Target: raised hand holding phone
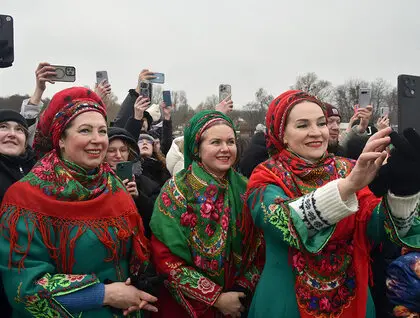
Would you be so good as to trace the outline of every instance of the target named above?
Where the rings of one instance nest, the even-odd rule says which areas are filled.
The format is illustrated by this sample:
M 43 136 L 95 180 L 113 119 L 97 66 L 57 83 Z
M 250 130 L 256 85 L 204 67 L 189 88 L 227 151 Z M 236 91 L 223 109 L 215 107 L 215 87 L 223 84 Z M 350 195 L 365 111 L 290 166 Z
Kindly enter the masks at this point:
M 215 106 L 215 110 L 219 111 L 225 114 L 227 114 L 233 111 L 233 102 L 231 98 L 231 95 L 227 95 L 220 103 Z
M 134 106 L 134 119 L 138 120 L 142 120 L 144 116 L 144 111 L 145 111 L 149 108 L 150 104 L 150 101 L 148 97 L 142 96 L 140 95 L 136 100 Z
M 99 84 L 95 84 L 95 91 L 103 100 L 107 98 L 110 95 L 111 91 L 111 86 L 108 82 L 108 81 L 104 79 Z

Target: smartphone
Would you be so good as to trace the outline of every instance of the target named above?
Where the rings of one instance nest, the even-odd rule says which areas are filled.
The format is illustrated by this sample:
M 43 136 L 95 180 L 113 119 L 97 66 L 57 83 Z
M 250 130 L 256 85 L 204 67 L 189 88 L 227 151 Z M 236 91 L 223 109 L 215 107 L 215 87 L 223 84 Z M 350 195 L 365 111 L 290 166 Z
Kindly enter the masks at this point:
M 163 73 L 153 73 L 154 79 L 152 79 L 148 80 L 152 83 L 160 84 L 164 84 L 165 80 L 165 74 Z
M 4 68 L 12 66 L 14 59 L 14 46 L 13 17 L 6 15 L 0 15 L 0 68 Z
M 108 76 L 107 71 L 96 71 L 96 83 L 99 84 L 103 81 L 109 82 L 108 80 Z
M 219 102 L 223 101 L 225 99 L 230 95 L 231 95 L 231 85 L 225 84 L 220 84 L 219 87 Z
M 369 88 L 360 88 L 359 91 L 359 99 L 358 103 L 360 108 L 363 108 L 369 105 L 371 105 L 371 89 Z
M 76 68 L 72 66 L 68 66 L 50 65 L 55 68 L 56 75 L 55 76 L 51 76 L 50 79 L 57 82 L 75 82 L 76 78 Z
M 163 101 L 167 107 L 172 106 L 171 93 L 170 91 L 163 91 Z
M 389 107 L 380 107 L 380 116 L 383 117 L 387 115 L 389 115 Z
M 397 95 L 398 101 L 398 131 L 401 132 L 405 129 L 410 127 L 415 129 L 416 131 L 420 132 L 420 77 L 412 75 L 398 75 L 398 91 Z
M 122 181 L 128 179 L 128 180 L 132 180 L 133 178 L 133 162 L 129 161 L 125 161 L 127 162 L 121 162 L 117 163 L 116 168 L 116 173 L 117 175 Z
M 139 94 L 144 97 L 148 97 L 150 102 L 151 100 L 152 102 L 152 85 L 150 82 L 146 81 L 141 81 L 140 84 L 140 90 Z

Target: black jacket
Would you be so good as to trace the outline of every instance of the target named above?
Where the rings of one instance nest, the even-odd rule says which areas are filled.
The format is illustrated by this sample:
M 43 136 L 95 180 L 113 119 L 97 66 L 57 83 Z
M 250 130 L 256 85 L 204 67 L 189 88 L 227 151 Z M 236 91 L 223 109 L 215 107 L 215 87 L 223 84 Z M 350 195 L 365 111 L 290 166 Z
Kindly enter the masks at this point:
M 34 152 L 29 146 L 26 151 L 22 156 L 14 157 L 3 155 L 0 154 L 0 204 L 7 190 L 11 185 L 19 180 L 27 174 L 32 168 L 36 162 Z M 7 318 L 12 316 L 12 310 L 7 300 L 3 287 L 2 283 L 0 281 L 0 299 L 1 317 Z
M 32 168 L 36 162 L 35 155 L 32 148 L 28 147 L 26 151 L 23 155 L 17 157 L 13 157 L 5 155 L 0 154 L 0 202 L 1 202 L 7 189 L 14 183 L 19 180 L 27 174 Z
M 258 132 L 252 137 L 250 146 L 246 149 L 241 157 L 238 167 L 239 172 L 248 178 L 251 176 L 252 172 L 257 165 L 265 161 L 269 158 L 268 152 L 266 147 L 265 136 L 264 132 Z
M 161 186 L 157 183 L 149 178 L 143 175 L 136 175 L 135 179 L 139 195 L 135 200 L 138 211 L 142 218 L 144 226 L 145 231 L 145 235 L 148 239 L 151 237 L 150 222 L 154 207 L 155 202 L 160 192 Z
M 161 188 L 164 184 L 171 176 L 169 172 L 166 167 L 160 161 L 153 158 L 145 158 L 142 163 L 143 175 L 147 177 L 160 185 Z

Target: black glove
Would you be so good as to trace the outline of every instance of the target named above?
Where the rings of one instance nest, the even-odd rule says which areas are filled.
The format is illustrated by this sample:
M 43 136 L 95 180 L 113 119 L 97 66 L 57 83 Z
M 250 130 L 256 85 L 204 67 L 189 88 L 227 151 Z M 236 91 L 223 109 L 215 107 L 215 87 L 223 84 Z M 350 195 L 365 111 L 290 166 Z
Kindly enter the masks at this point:
M 385 195 L 389 191 L 397 196 L 407 196 L 415 194 L 420 191 L 420 137 L 413 128 L 409 128 L 403 131 L 403 136 L 395 132 L 390 133 L 391 142 L 394 147 L 388 160 L 387 164 L 381 167 L 376 178 L 369 185 L 370 190 L 378 197 Z
M 157 297 L 159 292 L 160 287 L 162 286 L 164 281 L 169 277 L 166 275 L 157 274 L 153 267 L 149 263 L 146 268 L 138 273 L 130 276 L 131 284 L 138 289 L 146 292 L 152 295 Z

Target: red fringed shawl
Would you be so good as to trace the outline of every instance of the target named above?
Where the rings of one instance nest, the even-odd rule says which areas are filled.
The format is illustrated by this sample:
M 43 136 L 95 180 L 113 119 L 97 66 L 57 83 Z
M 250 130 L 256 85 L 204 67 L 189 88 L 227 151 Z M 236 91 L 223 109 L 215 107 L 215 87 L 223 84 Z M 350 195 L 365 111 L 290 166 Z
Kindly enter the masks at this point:
M 9 266 L 22 268 L 35 232 L 39 232 L 46 247 L 59 272 L 71 274 L 73 265 L 78 261 L 74 257 L 74 250 L 79 237 L 87 231 L 92 231 L 109 252 L 105 262 L 118 262 L 119 258 L 132 255 L 140 261 L 148 260 L 148 243 L 143 233 L 143 224 L 132 198 L 107 164 L 102 164 L 94 174 L 88 174 L 79 167 L 59 159 L 56 153 L 52 151 L 41 160 L 26 177 L 9 188 L 2 202 L 1 211 L 2 224 L 0 229 L 2 234 L 10 243 Z M 18 235 L 17 226 L 18 222 L 25 222 L 27 230 L 27 246 L 18 246 Z M 11 264 L 13 254 L 20 255 L 18 264 Z M 133 252 L 127 255 L 126 247 L 131 239 Z

